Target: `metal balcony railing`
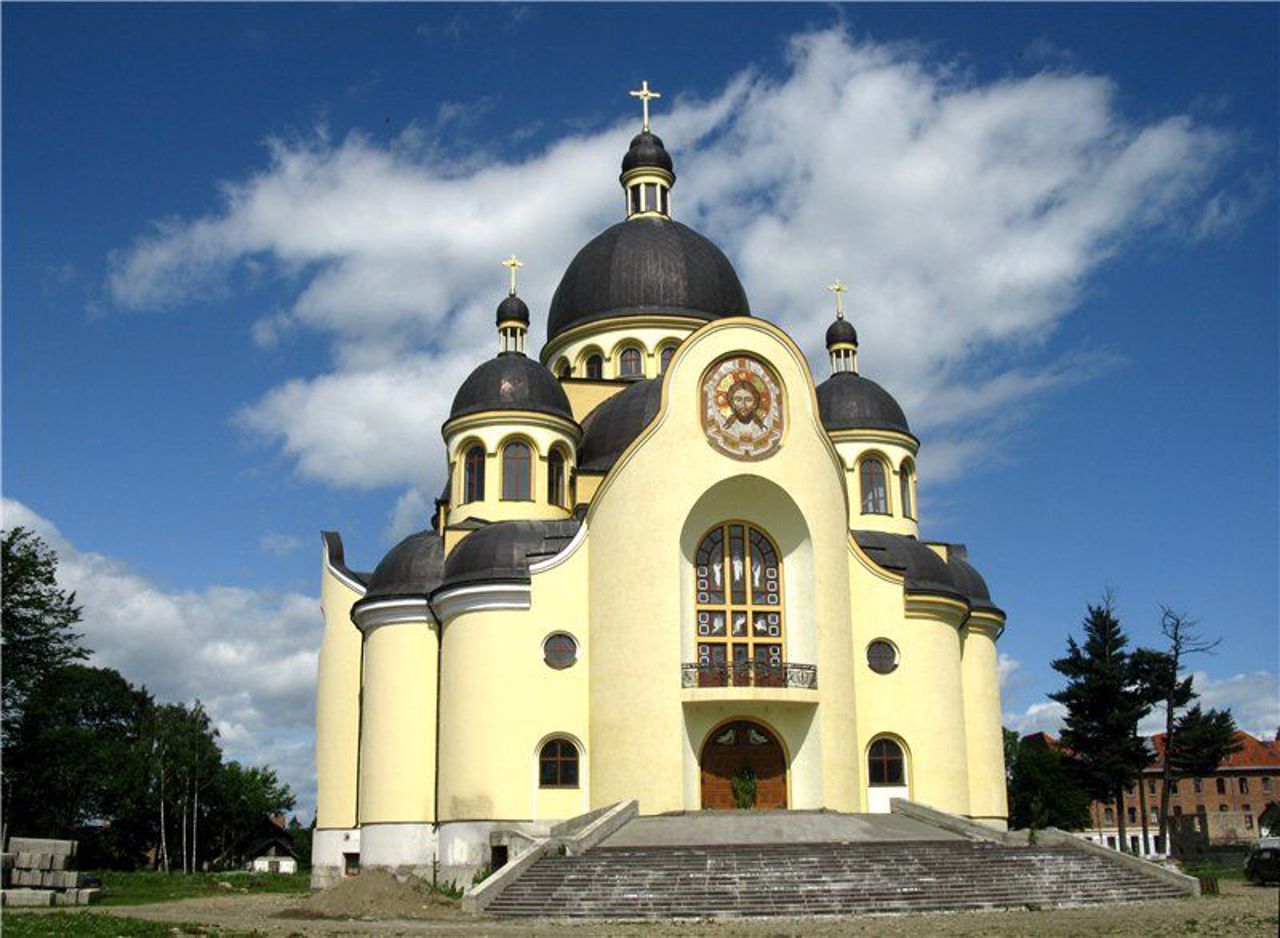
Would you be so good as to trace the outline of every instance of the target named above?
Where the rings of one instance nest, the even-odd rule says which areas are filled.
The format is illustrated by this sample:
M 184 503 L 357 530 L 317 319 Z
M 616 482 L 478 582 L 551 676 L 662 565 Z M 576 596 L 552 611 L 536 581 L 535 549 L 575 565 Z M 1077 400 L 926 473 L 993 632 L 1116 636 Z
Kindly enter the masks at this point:
M 720 665 L 701 665 L 697 663 L 683 663 L 681 669 L 682 687 L 687 688 L 736 686 L 811 689 L 817 689 L 816 665 L 783 662 L 775 664 L 757 661 L 746 661 Z

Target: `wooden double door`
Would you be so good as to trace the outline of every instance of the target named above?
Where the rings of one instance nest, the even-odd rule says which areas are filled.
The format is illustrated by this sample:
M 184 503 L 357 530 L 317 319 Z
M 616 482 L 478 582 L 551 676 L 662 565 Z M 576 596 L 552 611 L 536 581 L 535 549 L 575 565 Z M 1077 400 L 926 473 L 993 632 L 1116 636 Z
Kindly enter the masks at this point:
M 785 753 L 775 735 L 763 726 L 752 721 L 735 721 L 717 728 L 704 745 L 700 760 L 702 808 L 707 809 L 731 809 L 749 807 L 757 809 L 785 809 L 787 805 Z

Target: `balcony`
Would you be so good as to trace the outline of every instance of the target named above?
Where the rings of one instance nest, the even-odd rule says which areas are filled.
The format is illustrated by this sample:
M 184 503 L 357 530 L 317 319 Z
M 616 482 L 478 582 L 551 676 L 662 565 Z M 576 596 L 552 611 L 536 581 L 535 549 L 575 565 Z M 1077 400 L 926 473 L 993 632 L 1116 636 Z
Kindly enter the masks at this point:
M 696 663 L 683 663 L 681 669 L 682 695 L 685 702 L 746 701 L 751 700 L 816 704 L 818 700 L 816 665 L 785 662 L 776 664 L 753 661 L 719 665 L 700 665 Z

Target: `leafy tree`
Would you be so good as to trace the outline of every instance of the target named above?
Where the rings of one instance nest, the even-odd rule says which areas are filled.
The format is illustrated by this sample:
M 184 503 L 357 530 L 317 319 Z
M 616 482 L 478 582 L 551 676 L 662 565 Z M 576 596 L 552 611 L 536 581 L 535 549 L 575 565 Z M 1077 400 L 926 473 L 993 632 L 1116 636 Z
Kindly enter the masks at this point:
M 1073 761 L 1060 752 L 1019 738 L 1006 730 L 1006 745 L 1013 736 L 1012 756 L 1009 765 L 1008 799 L 1011 825 L 1016 829 L 1040 829 L 1051 826 L 1066 830 L 1080 830 L 1088 826 L 1090 797 L 1081 784 Z
M 88 825 L 136 817 L 145 788 L 146 768 L 141 738 L 152 701 L 144 689 L 132 687 L 117 671 L 70 664 L 48 674 L 30 691 L 20 720 L 5 754 L 5 772 L 8 782 L 7 807 L 10 829 L 29 836 L 65 837 Z M 137 832 L 126 823 L 113 836 L 121 853 L 136 845 L 128 842 Z
M 1051 665 L 1068 679 L 1067 687 L 1049 696 L 1067 708 L 1062 743 L 1073 753 L 1082 785 L 1091 796 L 1114 800 L 1122 848 L 1127 843 L 1123 794 L 1124 789 L 1135 782 L 1149 759 L 1143 741 L 1137 734 L 1137 724 L 1151 707 L 1145 691 L 1135 683 L 1127 649 L 1128 641 L 1115 615 L 1109 594 L 1099 605 L 1090 605 L 1083 624 L 1085 639 L 1083 646 L 1068 636 L 1068 654 Z
M 80 643 L 82 635 L 72 629 L 80 621 L 82 610 L 75 602 L 75 594 L 63 591 L 56 583 L 57 555 L 34 532 L 19 526 L 4 532 L 2 542 L 3 585 L 0 653 L 3 657 L 2 697 L 3 717 L 0 730 L 6 743 L 21 719 L 24 706 L 33 689 L 48 675 L 66 665 L 87 657 L 88 652 Z

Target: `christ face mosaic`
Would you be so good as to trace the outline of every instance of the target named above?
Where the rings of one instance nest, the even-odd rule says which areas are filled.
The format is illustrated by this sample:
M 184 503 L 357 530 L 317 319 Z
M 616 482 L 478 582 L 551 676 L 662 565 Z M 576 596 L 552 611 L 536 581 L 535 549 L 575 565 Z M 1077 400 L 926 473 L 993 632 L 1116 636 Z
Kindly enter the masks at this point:
M 721 360 L 706 374 L 701 387 L 701 419 L 706 438 L 714 448 L 735 459 L 754 461 L 770 457 L 780 445 L 784 429 L 783 389 L 781 382 L 771 367 L 758 359 L 744 355 L 733 355 Z

